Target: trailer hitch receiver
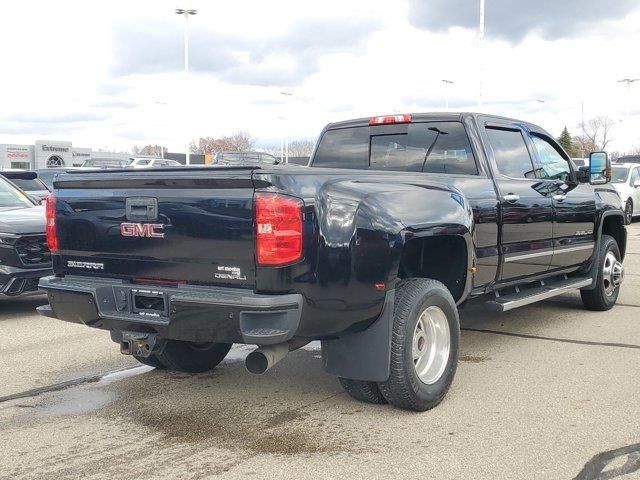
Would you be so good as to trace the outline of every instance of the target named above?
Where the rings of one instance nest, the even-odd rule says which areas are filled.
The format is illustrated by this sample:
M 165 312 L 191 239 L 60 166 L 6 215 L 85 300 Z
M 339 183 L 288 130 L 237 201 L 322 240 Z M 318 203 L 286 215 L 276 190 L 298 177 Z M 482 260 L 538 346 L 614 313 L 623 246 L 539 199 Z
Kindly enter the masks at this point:
M 122 354 L 129 355 L 134 355 L 140 357 L 146 358 L 160 350 L 161 343 L 156 334 L 152 333 L 143 333 L 139 332 L 123 331 L 120 343 L 120 350 Z

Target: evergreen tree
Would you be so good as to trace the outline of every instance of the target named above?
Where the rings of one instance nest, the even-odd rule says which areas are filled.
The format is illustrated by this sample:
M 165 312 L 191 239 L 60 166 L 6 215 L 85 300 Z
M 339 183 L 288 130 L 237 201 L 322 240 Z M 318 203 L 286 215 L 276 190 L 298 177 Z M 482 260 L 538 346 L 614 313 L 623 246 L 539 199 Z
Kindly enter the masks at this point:
M 568 131 L 567 127 L 565 126 L 561 134 L 558 138 L 558 142 L 571 157 L 575 157 L 577 153 L 577 150 L 572 138 Z

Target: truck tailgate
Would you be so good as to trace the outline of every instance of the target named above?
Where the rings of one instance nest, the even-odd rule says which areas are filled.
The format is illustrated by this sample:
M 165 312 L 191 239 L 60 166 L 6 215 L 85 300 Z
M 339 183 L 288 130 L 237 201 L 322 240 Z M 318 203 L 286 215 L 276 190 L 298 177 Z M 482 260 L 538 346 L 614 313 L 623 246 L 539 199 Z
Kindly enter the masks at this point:
M 55 271 L 74 274 L 165 280 L 197 284 L 251 287 L 255 283 L 252 169 L 203 168 L 199 169 L 181 169 L 68 174 L 54 182 L 57 205 L 60 258 Z

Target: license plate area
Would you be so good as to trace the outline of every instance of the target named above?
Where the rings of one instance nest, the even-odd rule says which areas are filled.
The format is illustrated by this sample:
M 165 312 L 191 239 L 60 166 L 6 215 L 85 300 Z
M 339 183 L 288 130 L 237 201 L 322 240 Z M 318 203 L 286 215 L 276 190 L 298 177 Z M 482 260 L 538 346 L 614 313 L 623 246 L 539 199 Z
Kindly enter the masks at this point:
M 166 317 L 168 316 L 167 303 L 167 297 L 165 293 L 161 291 L 146 289 L 131 289 L 132 300 L 131 304 L 133 313 L 137 313 L 141 315 L 157 317 L 159 316 Z

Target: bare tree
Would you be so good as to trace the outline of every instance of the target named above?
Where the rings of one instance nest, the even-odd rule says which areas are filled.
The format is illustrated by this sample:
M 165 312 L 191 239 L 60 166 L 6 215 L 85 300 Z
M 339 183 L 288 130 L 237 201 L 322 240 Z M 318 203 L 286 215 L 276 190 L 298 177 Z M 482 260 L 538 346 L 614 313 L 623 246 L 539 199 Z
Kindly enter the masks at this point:
M 299 157 L 309 157 L 313 151 L 314 145 L 314 141 L 307 139 L 303 139 L 301 140 L 295 140 L 290 142 L 288 146 L 290 156 Z
M 614 121 L 608 117 L 604 116 L 600 116 L 592 119 L 582 125 L 582 135 L 575 137 L 574 138 L 582 157 L 586 157 L 591 151 L 605 151 L 611 140 L 610 136 L 611 132 L 614 125 Z
M 210 137 L 202 137 L 196 140 L 190 141 L 190 152 L 196 154 L 214 154 L 223 151 L 248 151 L 252 149 L 254 145 L 254 138 L 246 131 L 241 130 L 233 133 L 231 136 L 226 136 L 218 138 Z
M 238 131 L 234 132 L 230 138 L 234 150 L 239 151 L 247 151 L 252 150 L 255 142 L 254 136 L 253 138 L 248 131 L 242 130 Z
M 147 145 L 143 147 L 136 146 L 133 147 L 133 153 L 136 155 L 144 155 L 162 157 L 168 150 L 166 147 L 158 145 Z

